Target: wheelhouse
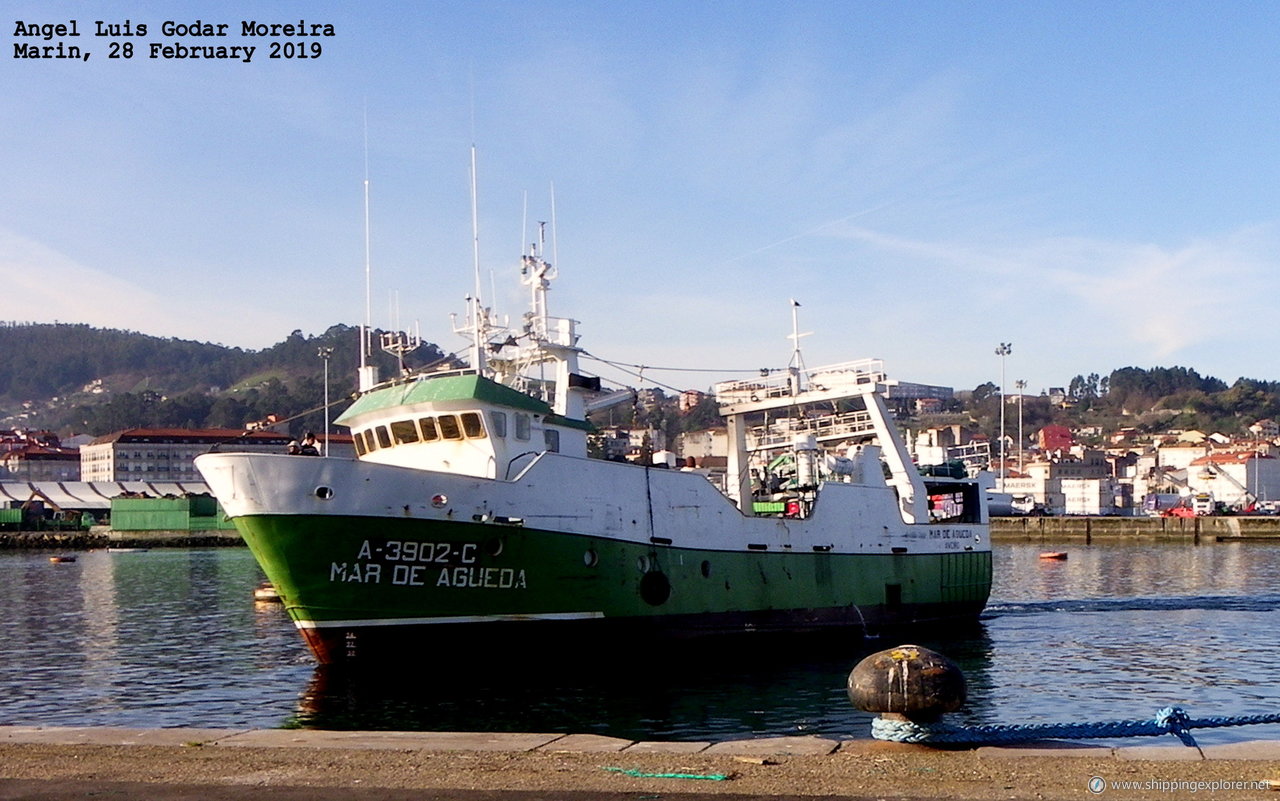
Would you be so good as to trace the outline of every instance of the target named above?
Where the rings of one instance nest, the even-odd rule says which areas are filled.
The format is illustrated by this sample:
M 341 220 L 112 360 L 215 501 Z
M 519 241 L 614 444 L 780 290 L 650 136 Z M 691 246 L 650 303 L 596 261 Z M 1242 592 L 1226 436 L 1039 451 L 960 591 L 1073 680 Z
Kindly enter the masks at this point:
M 548 404 L 474 374 L 423 377 L 409 382 L 380 387 L 360 397 L 336 422 L 350 427 L 359 459 L 420 469 L 446 470 L 491 478 L 511 478 L 530 458 L 547 451 L 585 456 L 585 436 L 590 425 L 556 415 Z

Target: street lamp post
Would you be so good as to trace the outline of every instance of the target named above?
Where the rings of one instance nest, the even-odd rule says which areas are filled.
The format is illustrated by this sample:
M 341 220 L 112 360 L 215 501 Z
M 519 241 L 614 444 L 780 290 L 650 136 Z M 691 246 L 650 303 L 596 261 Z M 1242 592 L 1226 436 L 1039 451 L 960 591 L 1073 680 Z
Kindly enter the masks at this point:
M 323 452 L 323 456 L 329 456 L 329 432 L 330 428 L 329 405 L 329 363 L 334 349 L 331 347 L 320 347 L 318 353 L 319 357 L 324 361 L 324 429 Z
M 1017 452 L 1018 464 L 1020 475 L 1023 471 L 1023 449 L 1025 441 L 1023 431 L 1023 406 L 1025 390 L 1027 383 L 1025 380 L 1020 379 L 1014 382 L 1019 394 L 1018 401 L 1019 408 L 1018 429 L 1018 441 Z
M 1011 352 L 1011 343 L 1001 342 L 995 352 L 1001 358 L 1000 407 L 1000 430 L 999 434 L 1000 440 L 1000 469 L 998 475 L 998 490 L 1003 492 L 1004 486 L 1004 476 L 1006 469 L 1005 428 L 1005 359 Z

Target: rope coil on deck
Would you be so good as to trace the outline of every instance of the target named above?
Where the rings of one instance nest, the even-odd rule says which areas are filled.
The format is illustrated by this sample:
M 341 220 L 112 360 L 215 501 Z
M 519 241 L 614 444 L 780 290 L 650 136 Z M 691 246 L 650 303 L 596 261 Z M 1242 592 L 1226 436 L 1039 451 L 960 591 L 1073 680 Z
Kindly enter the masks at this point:
M 961 726 L 942 723 L 918 723 L 908 720 L 889 720 L 878 716 L 872 722 L 872 736 L 876 739 L 908 743 L 931 744 L 984 745 L 1017 743 L 1043 739 L 1082 739 L 1112 737 L 1175 735 L 1188 747 L 1198 747 L 1189 730 L 1197 728 L 1215 728 L 1272 723 L 1280 723 L 1280 714 L 1199 718 L 1193 719 L 1180 707 L 1167 707 L 1159 710 L 1151 720 L 1048 724 Z

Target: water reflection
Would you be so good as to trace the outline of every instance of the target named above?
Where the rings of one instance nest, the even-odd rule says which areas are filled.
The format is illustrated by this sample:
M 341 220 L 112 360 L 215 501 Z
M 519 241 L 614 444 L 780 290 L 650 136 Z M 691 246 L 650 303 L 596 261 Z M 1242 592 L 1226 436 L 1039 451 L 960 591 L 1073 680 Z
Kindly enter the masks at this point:
M 81 553 L 76 564 L 50 565 L 47 553 L 0 553 L 0 643 L 0 724 L 263 727 L 293 725 L 332 728 L 585 732 L 637 739 L 713 740 L 744 736 L 813 733 L 837 737 L 866 736 L 870 718 L 850 707 L 843 689 L 849 669 L 866 653 L 899 644 L 898 638 L 860 642 L 838 639 L 758 640 L 661 652 L 637 641 L 593 642 L 590 661 L 544 653 L 513 652 L 503 662 L 469 663 L 452 654 L 390 667 L 373 674 L 316 669 L 280 606 L 251 600 L 261 573 L 245 549 Z M 1025 723 L 1146 718 L 1162 705 L 1183 705 L 1195 716 L 1255 714 L 1280 710 L 1280 690 L 1270 681 L 1276 659 L 1275 619 L 1280 605 L 1280 547 L 1257 544 L 1202 545 L 1134 543 L 1118 545 L 1007 545 L 996 548 L 996 586 L 988 613 L 978 630 L 916 639 L 956 660 L 968 678 L 970 702 L 954 719 L 967 723 Z M 1280 737 L 1280 725 L 1196 732 L 1202 743 Z M 1066 562 L 1038 560 L 1043 550 L 1068 550 Z
M 553 655 L 517 653 L 502 663 L 477 664 L 446 659 L 432 663 L 429 671 L 409 665 L 393 671 L 317 668 L 304 695 L 294 724 L 317 728 L 582 732 L 637 739 L 723 739 L 730 736 L 822 733 L 849 737 L 867 730 L 870 718 L 851 708 L 843 690 L 849 670 L 861 657 L 886 645 L 841 638 L 771 638 L 713 646 L 686 645 L 662 651 L 644 643 L 598 643 L 591 659 L 557 660 Z
M 7 653 L 0 666 L 0 723 L 147 726 L 275 726 L 296 704 L 297 688 L 309 671 L 309 662 L 281 610 L 275 609 L 270 627 L 256 627 L 248 589 L 261 578 L 253 558 L 243 549 L 82 552 L 75 563 L 50 565 L 47 553 L 23 552 L 0 555 L 0 603 L 6 611 L 0 622 L 0 639 Z
M 1179 543 L 1132 542 L 1102 545 L 1073 545 L 1025 544 L 998 546 L 994 561 L 993 602 L 1092 598 L 1163 597 L 1238 595 L 1275 591 L 1280 585 L 1280 547 L 1263 543 L 1233 543 L 1196 546 Z M 1040 553 L 1049 550 L 1066 550 L 1069 558 L 1064 561 L 1038 559 Z

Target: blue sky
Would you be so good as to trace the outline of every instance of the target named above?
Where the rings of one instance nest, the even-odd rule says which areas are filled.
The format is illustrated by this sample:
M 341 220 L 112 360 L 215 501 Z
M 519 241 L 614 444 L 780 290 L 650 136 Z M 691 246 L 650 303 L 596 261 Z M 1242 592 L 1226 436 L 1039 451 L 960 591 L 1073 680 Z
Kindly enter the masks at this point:
M 788 363 L 791 297 L 799 299 L 807 365 L 879 356 L 896 379 L 968 388 L 1001 375 L 996 345 L 1013 342 L 1005 375 L 1034 391 L 1123 366 L 1188 366 L 1220 378 L 1280 378 L 1275 279 L 1280 258 L 1280 3 L 770 2 L 72 3 L 8 2 L 0 90 L 0 320 L 80 322 L 252 348 L 364 318 L 365 114 L 371 198 L 374 324 L 413 326 L 447 349 L 464 346 L 448 322 L 472 286 L 469 145 L 478 145 L 481 263 L 487 300 L 515 318 L 523 311 L 517 256 L 555 200 L 557 265 L 551 312 L 579 319 L 584 348 L 606 359 L 662 367 L 748 369 Z M 107 59 L 108 39 L 80 36 L 89 62 L 11 59 L 16 21 L 54 23 L 73 19 L 87 35 L 97 20 L 148 24 L 132 59 Z M 252 62 L 150 60 L 146 45 L 169 42 L 162 21 L 230 23 L 232 35 L 213 44 L 259 46 Z M 268 60 L 265 42 L 239 38 L 240 20 L 332 23 L 320 59 Z M 666 385 L 700 387 L 731 375 L 647 372 Z

